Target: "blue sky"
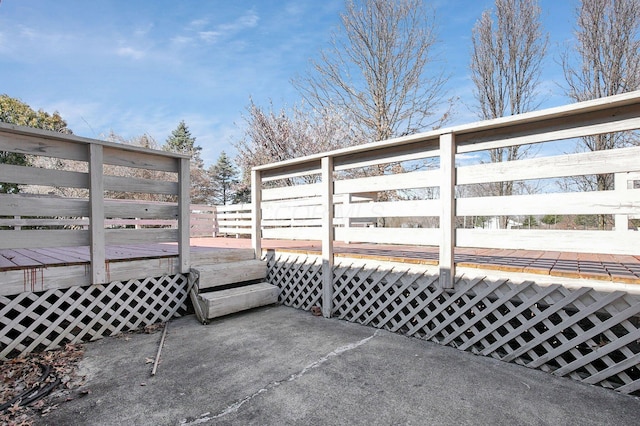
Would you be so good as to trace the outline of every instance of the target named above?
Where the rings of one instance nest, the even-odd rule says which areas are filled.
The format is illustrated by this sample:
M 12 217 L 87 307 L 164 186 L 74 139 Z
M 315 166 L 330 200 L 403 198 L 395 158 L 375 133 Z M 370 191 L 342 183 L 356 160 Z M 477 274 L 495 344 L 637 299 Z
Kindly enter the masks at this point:
M 221 151 L 236 155 L 232 143 L 241 136 L 242 116 L 251 96 L 257 105 L 267 106 L 270 98 L 276 108 L 290 106 L 300 99 L 290 79 L 307 71 L 309 62 L 327 45 L 331 31 L 339 25 L 339 15 L 344 6 L 343 0 L 228 0 L 133 0 L 0 0 L 0 92 L 22 100 L 33 108 L 59 112 L 76 135 L 103 139 L 111 131 L 126 138 L 149 134 L 161 145 L 183 119 L 203 149 L 202 156 L 206 165 L 214 163 Z M 476 120 L 466 105 L 472 103 L 472 88 L 468 73 L 471 29 L 483 10 L 493 7 L 493 0 L 437 0 L 429 2 L 435 7 L 439 29 L 438 62 L 434 65 L 445 69 L 452 75 L 447 87 L 447 96 L 460 97 L 452 125 Z M 541 0 L 543 23 L 550 36 L 549 56 L 543 67 L 542 107 L 558 106 L 570 102 L 562 95 L 562 71 L 557 62 L 559 46 L 571 39 L 576 0 Z

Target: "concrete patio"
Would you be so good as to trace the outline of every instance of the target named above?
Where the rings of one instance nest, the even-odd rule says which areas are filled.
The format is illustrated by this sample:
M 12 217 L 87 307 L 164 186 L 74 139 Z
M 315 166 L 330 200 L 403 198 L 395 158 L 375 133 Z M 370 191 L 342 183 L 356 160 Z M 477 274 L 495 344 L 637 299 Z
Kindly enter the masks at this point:
M 170 322 L 156 377 L 149 376 L 153 365 L 145 362 L 156 355 L 161 334 L 131 334 L 87 344 L 80 374 L 86 375 L 86 396 L 63 404 L 46 417 L 38 419 L 39 424 L 92 425 L 134 424 L 139 425 L 252 424 L 271 425 L 294 424 L 441 424 L 544 425 L 548 424 L 615 425 L 636 425 L 640 414 L 640 399 L 524 367 L 470 354 L 451 348 L 343 321 L 313 316 L 308 312 L 281 306 L 271 306 L 222 318 L 206 326 L 200 325 L 192 315 Z

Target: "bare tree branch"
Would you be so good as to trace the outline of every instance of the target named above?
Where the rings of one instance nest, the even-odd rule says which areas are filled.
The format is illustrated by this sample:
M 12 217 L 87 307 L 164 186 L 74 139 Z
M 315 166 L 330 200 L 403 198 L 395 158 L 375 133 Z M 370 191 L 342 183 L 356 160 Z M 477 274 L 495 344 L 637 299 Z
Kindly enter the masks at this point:
M 347 117 L 360 134 L 362 142 L 387 139 L 396 136 L 415 133 L 430 127 L 439 127 L 448 117 L 448 111 L 439 117 L 436 112 L 443 100 L 443 87 L 448 78 L 441 72 L 429 72 L 429 66 L 435 61 L 431 54 L 436 41 L 435 15 L 427 12 L 423 0 L 363 0 L 359 2 L 347 0 L 340 30 L 332 35 L 331 46 L 321 53 L 319 61 L 312 61 L 312 69 L 308 74 L 293 81 L 305 100 L 315 109 L 320 110 L 328 108 L 340 112 L 339 116 Z

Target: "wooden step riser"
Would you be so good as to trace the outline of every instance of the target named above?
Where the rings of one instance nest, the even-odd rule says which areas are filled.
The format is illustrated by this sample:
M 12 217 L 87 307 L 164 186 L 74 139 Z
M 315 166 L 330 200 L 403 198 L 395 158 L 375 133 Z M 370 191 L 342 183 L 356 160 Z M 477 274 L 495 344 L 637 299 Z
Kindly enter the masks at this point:
M 267 270 L 266 262 L 258 260 L 244 260 L 244 261 L 229 263 L 221 263 L 194 268 L 199 272 L 199 281 L 198 285 L 200 290 L 211 289 L 228 284 L 232 284 L 249 281 L 264 280 L 266 276 Z
M 235 262 L 255 259 L 255 255 L 253 249 L 221 249 L 213 254 L 209 251 L 198 252 L 194 250 L 190 254 L 190 260 L 192 267 L 197 268 L 214 264 Z
M 206 318 L 210 319 L 266 305 L 277 303 L 279 292 L 279 288 L 273 285 L 266 283 L 260 283 L 242 287 L 201 294 L 199 296 L 199 302 Z

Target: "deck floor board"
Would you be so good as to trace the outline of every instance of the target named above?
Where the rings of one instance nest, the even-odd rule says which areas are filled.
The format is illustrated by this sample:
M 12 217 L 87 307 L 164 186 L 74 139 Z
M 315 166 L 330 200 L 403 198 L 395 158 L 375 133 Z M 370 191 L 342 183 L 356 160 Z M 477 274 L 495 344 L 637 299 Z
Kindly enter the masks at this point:
M 616 281 L 640 285 L 640 256 L 517 250 L 481 249 L 457 248 L 455 255 L 455 261 L 464 267 L 532 273 L 546 275 Z M 89 246 L 76 247 L 0 250 L 0 271 L 32 268 L 88 264 L 90 260 Z M 440 250 L 436 247 L 428 247 L 336 242 L 334 250 L 336 256 L 341 257 L 351 256 L 370 259 L 402 261 L 408 263 L 437 264 Z M 178 245 L 169 243 L 107 246 L 105 250 L 107 263 L 150 259 L 174 258 L 178 256 Z M 250 239 L 222 238 L 192 238 L 190 250 L 194 254 L 215 256 L 216 251 L 231 249 L 251 249 Z M 316 241 L 299 241 L 263 240 L 263 248 L 314 254 L 321 254 L 321 244 Z

